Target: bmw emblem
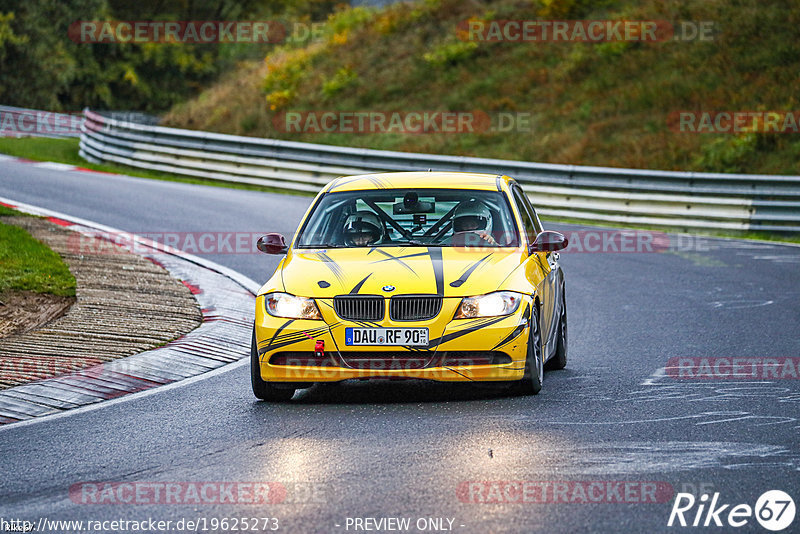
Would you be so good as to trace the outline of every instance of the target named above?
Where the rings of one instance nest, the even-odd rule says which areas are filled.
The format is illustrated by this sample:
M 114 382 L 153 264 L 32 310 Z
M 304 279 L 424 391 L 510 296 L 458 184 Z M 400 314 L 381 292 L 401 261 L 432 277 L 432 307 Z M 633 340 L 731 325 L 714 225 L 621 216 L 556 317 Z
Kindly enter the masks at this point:
M 381 289 L 385 292 L 391 292 L 395 290 L 396 289 L 395 286 L 391 285 L 386 285 Z

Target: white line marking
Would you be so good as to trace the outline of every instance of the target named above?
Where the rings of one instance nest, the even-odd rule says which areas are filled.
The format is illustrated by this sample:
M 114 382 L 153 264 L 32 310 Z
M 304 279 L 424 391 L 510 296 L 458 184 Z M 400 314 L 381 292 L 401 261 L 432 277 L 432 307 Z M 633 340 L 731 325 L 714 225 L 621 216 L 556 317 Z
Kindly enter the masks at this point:
M 48 169 L 62 171 L 69 171 L 74 170 L 77 168 L 73 165 L 66 164 L 54 162 L 38 162 L 33 164 L 35 167 Z

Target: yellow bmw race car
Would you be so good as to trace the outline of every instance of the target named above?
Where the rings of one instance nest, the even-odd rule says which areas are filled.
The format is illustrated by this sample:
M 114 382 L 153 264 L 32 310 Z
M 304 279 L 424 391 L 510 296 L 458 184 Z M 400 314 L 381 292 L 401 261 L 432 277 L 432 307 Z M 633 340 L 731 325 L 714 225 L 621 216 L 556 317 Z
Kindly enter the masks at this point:
M 556 253 L 568 245 L 561 233 L 543 230 L 538 217 L 519 184 L 507 176 L 443 172 L 399 172 L 336 178 L 324 187 L 306 213 L 290 246 L 281 234 L 267 234 L 258 240 L 259 251 L 285 255 L 272 277 L 258 292 L 251 352 L 252 391 L 260 400 L 290 400 L 296 389 L 310 387 L 313 383 L 372 378 L 405 378 L 450 381 L 509 382 L 523 394 L 537 394 L 541 388 L 544 368 L 564 368 L 567 356 L 567 321 L 563 275 Z

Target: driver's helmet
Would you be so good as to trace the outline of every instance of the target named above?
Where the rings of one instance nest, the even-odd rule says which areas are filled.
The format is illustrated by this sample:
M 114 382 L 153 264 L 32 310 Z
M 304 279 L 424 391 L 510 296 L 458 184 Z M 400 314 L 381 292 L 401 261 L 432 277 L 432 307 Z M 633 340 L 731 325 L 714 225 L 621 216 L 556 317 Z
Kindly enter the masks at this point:
M 377 215 L 369 211 L 357 211 L 347 217 L 343 230 L 345 243 L 349 246 L 365 246 L 374 244 L 379 242 L 383 234 L 382 225 Z
M 482 231 L 491 234 L 492 228 L 492 218 L 489 210 L 484 203 L 480 201 L 471 200 L 460 203 L 455 210 L 453 217 L 453 229 L 455 233 L 471 231 L 475 232 Z

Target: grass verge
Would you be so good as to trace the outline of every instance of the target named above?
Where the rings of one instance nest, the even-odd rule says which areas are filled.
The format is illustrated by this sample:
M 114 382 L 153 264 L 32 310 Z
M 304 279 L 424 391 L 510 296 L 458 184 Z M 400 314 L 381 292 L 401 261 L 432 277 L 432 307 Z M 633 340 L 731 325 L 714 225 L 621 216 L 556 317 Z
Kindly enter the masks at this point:
M 60 256 L 20 227 L 0 223 L 0 293 L 11 290 L 30 291 L 68 297 L 75 296 L 76 280 Z M 5 214 L 8 209 L 0 206 L 0 215 Z

